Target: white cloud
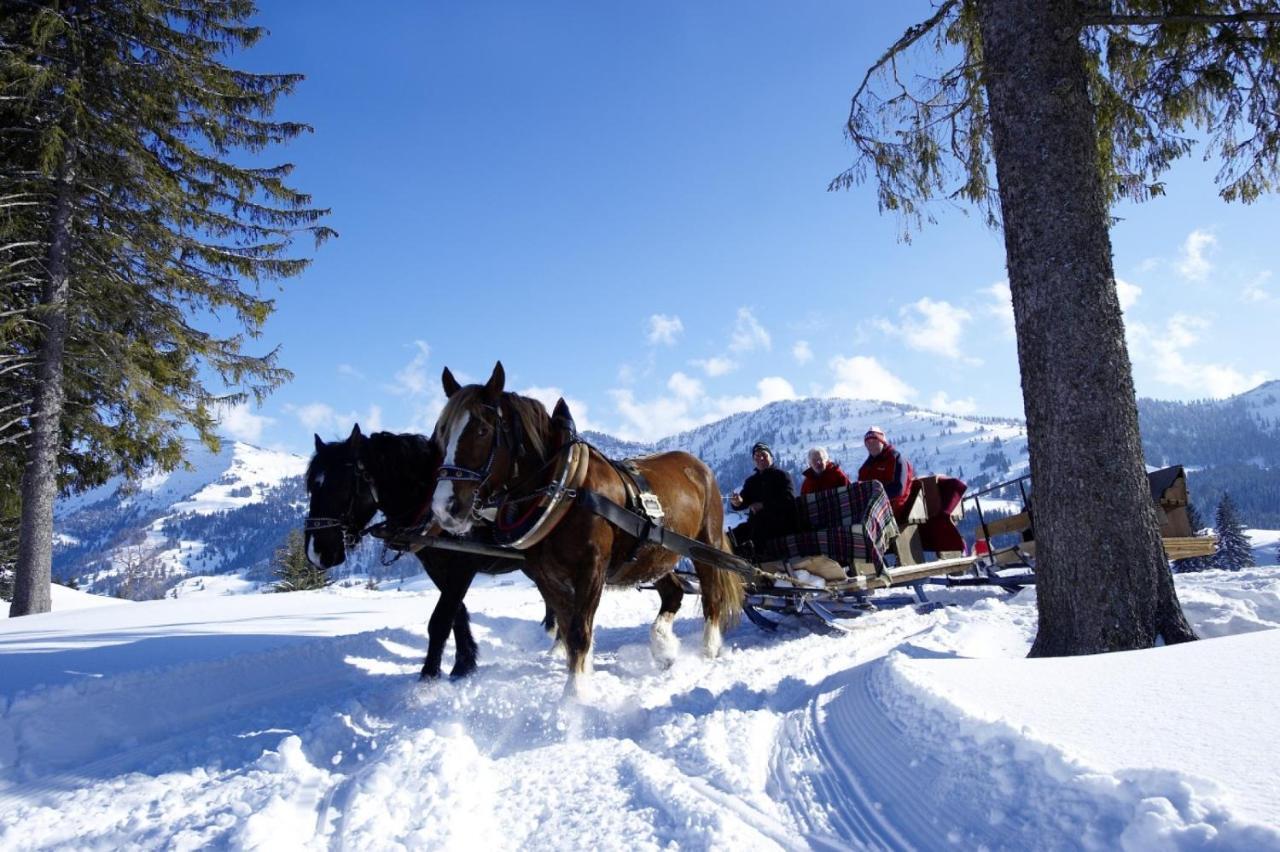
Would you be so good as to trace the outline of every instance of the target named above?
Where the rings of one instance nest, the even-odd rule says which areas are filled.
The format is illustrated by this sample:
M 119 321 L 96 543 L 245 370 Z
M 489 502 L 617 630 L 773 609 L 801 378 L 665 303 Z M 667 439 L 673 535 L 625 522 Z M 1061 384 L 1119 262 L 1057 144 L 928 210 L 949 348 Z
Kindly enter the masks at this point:
M 352 377 L 358 379 L 364 379 L 366 378 L 363 373 L 350 364 L 338 364 L 337 371 L 340 375 Z
M 332 407 L 325 403 L 315 402 L 291 408 L 293 412 L 305 428 L 316 433 L 324 431 L 334 422 L 336 413 Z
M 804 340 L 800 340 L 795 343 L 792 350 L 793 356 L 797 362 L 802 365 L 807 363 L 812 360 L 814 356 L 810 344 Z
M 422 340 L 415 340 L 412 345 L 417 351 L 413 358 L 403 367 L 395 373 L 395 383 L 386 387 L 390 392 L 403 396 L 417 396 L 428 392 L 434 386 L 439 387 L 439 381 L 433 382 L 426 372 L 426 366 L 430 356 L 430 346 Z
M 769 334 L 758 321 L 751 310 L 745 307 L 738 308 L 736 323 L 731 338 L 729 349 L 734 352 L 745 352 L 761 349 L 767 350 L 771 349 L 771 338 Z
M 648 400 L 638 400 L 631 389 L 614 389 L 609 392 L 623 421 L 622 425 L 611 430 L 613 434 L 628 440 L 653 440 L 717 420 L 738 412 L 753 410 L 774 401 L 796 398 L 796 393 L 790 383 L 781 377 L 765 377 L 757 382 L 755 394 L 712 397 L 701 395 L 701 382 L 677 372 L 668 383 L 671 394 Z
M 1010 288 L 1007 279 L 992 284 L 980 291 L 988 296 L 991 301 L 984 311 L 989 315 L 996 318 L 1006 337 L 1013 338 L 1015 334 L 1014 321 Z
M 235 440 L 253 443 L 259 442 L 264 428 L 276 422 L 273 418 L 263 415 L 254 414 L 246 402 L 222 407 L 218 415 L 219 425 L 225 434 Z
M 1241 297 L 1245 302 L 1266 304 L 1275 301 L 1275 297 L 1269 292 L 1265 285 L 1271 276 L 1271 272 L 1267 270 L 1260 273 L 1251 281 L 1246 284 L 1242 292 Z
M 945 392 L 937 392 L 930 400 L 928 404 L 929 408 L 938 412 L 961 415 L 968 415 L 976 413 L 978 409 L 975 400 L 971 397 L 960 399 L 950 399 Z
M 1216 246 L 1217 240 L 1213 234 L 1204 230 L 1198 229 L 1192 231 L 1184 241 L 1182 253 L 1176 265 L 1180 274 L 1189 280 L 1196 281 L 1202 281 L 1206 279 L 1212 269 L 1212 265 L 1206 256 L 1207 252 Z
M 650 344 L 674 345 L 678 336 L 684 331 L 682 320 L 677 316 L 669 316 L 662 314 L 655 314 L 649 317 L 647 339 Z
M 828 392 L 829 396 L 897 402 L 906 402 L 916 395 L 915 390 L 885 368 L 874 357 L 862 356 L 843 357 L 839 355 L 828 362 L 835 376 L 835 383 Z
M 1142 292 L 1142 287 L 1117 278 L 1115 282 L 1121 310 L 1126 312 L 1136 303 Z
M 1211 326 L 1204 318 L 1182 314 L 1175 314 L 1167 320 L 1163 328 L 1153 328 L 1142 323 L 1130 323 L 1128 336 L 1134 361 L 1149 366 L 1158 381 L 1170 386 L 1181 388 L 1193 394 L 1219 398 L 1230 396 L 1250 389 L 1267 380 L 1268 374 L 1263 371 L 1244 373 L 1229 365 L 1188 360 L 1186 351 L 1200 340 L 1201 334 Z
M 520 395 L 536 399 L 542 403 L 549 413 L 553 411 L 556 403 L 560 398 L 564 398 L 576 425 L 579 430 L 594 429 L 588 418 L 588 405 L 583 401 L 567 396 L 561 388 L 554 386 L 534 386 L 518 391 Z
M 350 431 L 353 424 L 360 423 L 363 432 L 367 434 L 383 429 L 382 408 L 376 404 L 370 405 L 363 416 L 354 411 L 339 412 L 324 402 L 314 402 L 301 405 L 285 405 L 285 410 L 293 414 L 306 430 L 319 434 L 323 439 L 327 436 L 345 437 Z
M 892 322 L 882 317 L 876 317 L 869 321 L 869 325 L 877 335 L 888 336 L 895 336 L 899 333 L 900 328 Z
M 702 369 L 708 377 L 718 377 L 733 371 L 739 366 L 734 360 L 721 356 L 714 356 L 707 359 L 693 359 L 689 363 Z
M 696 379 L 688 376 L 682 372 L 675 372 L 670 378 L 667 384 L 668 388 L 679 398 L 693 400 L 701 398 L 704 393 L 702 383 Z
M 981 363 L 980 359 L 964 356 L 961 350 L 964 328 L 973 316 L 967 311 L 944 301 L 934 301 L 926 296 L 910 305 L 904 306 L 899 313 L 904 318 L 906 342 L 914 349 L 972 363 Z

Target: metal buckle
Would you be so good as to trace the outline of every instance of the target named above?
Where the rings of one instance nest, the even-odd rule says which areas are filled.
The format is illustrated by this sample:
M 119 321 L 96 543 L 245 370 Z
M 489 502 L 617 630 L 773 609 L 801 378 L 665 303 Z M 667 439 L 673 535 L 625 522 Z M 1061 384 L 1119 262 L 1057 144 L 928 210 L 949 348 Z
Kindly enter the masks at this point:
M 651 492 L 642 492 L 639 496 L 641 505 L 648 517 L 655 523 L 661 523 L 665 516 L 661 503 L 657 495 Z

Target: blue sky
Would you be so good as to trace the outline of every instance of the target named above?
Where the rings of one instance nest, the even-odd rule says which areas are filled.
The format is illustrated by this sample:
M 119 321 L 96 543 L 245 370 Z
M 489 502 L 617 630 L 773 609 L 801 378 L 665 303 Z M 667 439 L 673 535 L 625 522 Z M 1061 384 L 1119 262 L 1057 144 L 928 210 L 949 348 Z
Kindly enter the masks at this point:
M 257 69 L 301 72 L 308 77 L 277 115 L 312 123 L 315 132 L 276 153 L 297 165 L 295 184 L 332 209 L 339 238 L 320 249 L 306 274 L 285 283 L 257 349 L 279 346 L 282 361 L 297 377 L 260 407 L 236 407 L 223 420 L 227 436 L 300 452 L 309 452 L 311 432 L 337 438 L 351 428 L 430 431 L 442 400 L 438 374 L 447 364 L 461 380 L 483 380 L 501 358 L 512 390 L 570 399 L 581 424 L 631 438 L 653 438 L 784 397 L 837 395 L 902 401 L 962 413 L 1020 416 L 1022 408 L 1000 236 L 958 207 L 939 208 L 937 222 L 902 243 L 900 221 L 877 212 L 873 186 L 828 194 L 826 184 L 852 161 L 842 130 L 851 95 L 869 64 L 910 24 L 930 14 L 928 2 L 433 3 L 316 4 L 262 0 L 260 18 L 272 35 L 233 62 Z M 1278 200 L 1272 196 L 1248 207 L 1219 202 L 1212 181 L 1216 167 L 1194 157 L 1168 175 L 1168 197 L 1119 209 L 1113 240 L 1139 395 L 1170 399 L 1217 397 L 1242 391 L 1280 373 L 1270 342 L 1280 315 Z

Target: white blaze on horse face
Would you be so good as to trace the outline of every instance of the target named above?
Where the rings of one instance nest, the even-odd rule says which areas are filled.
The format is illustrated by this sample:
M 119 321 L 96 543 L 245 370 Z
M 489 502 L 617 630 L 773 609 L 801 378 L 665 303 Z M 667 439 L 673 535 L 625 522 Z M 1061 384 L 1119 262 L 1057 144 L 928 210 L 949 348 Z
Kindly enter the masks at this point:
M 457 534 L 464 533 L 470 529 L 469 507 L 465 507 L 466 514 L 460 519 L 450 514 L 448 508 L 450 498 L 455 496 L 457 482 L 450 480 L 439 480 L 436 485 L 432 501 L 432 512 L 436 519 L 447 531 Z M 469 413 L 464 413 L 459 422 L 452 424 L 450 434 L 446 436 L 445 451 L 442 464 L 446 466 L 455 465 L 458 445 L 470 419 Z
M 314 535 L 306 535 L 306 551 L 309 562 L 314 566 L 319 567 L 323 567 L 318 553 L 315 548 L 314 539 Z

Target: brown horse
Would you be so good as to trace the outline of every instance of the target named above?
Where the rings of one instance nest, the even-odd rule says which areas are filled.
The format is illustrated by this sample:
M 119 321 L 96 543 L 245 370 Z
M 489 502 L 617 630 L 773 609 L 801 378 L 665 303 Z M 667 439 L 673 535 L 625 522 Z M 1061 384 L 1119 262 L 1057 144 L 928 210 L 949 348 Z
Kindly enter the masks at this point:
M 448 400 L 437 423 L 434 437 L 446 453 L 433 497 L 433 513 L 444 529 L 461 536 L 486 519 L 484 511 L 500 498 L 518 499 L 542 487 L 551 459 L 551 420 L 541 402 L 504 391 L 505 374 L 499 361 L 486 385 L 460 386 L 446 367 L 442 381 Z M 594 620 L 604 586 L 629 586 L 652 581 L 661 595 L 661 609 L 651 629 L 651 650 L 660 666 L 672 663 L 679 647 L 671 626 L 684 594 L 673 572 L 679 556 L 652 544 L 645 544 L 576 503 L 546 538 L 526 551 L 527 565 L 561 627 L 570 672 L 565 694 L 578 695 L 592 669 L 591 655 Z M 668 452 L 633 460 L 661 503 L 668 529 L 716 548 L 727 550 L 721 495 L 711 470 L 697 458 L 685 452 Z M 704 619 L 703 649 L 708 658 L 719 655 L 723 629 L 735 623 L 742 610 L 744 587 L 740 576 L 694 561 L 702 592 Z M 616 503 L 627 503 L 623 475 L 593 447 L 585 480 L 581 486 Z

